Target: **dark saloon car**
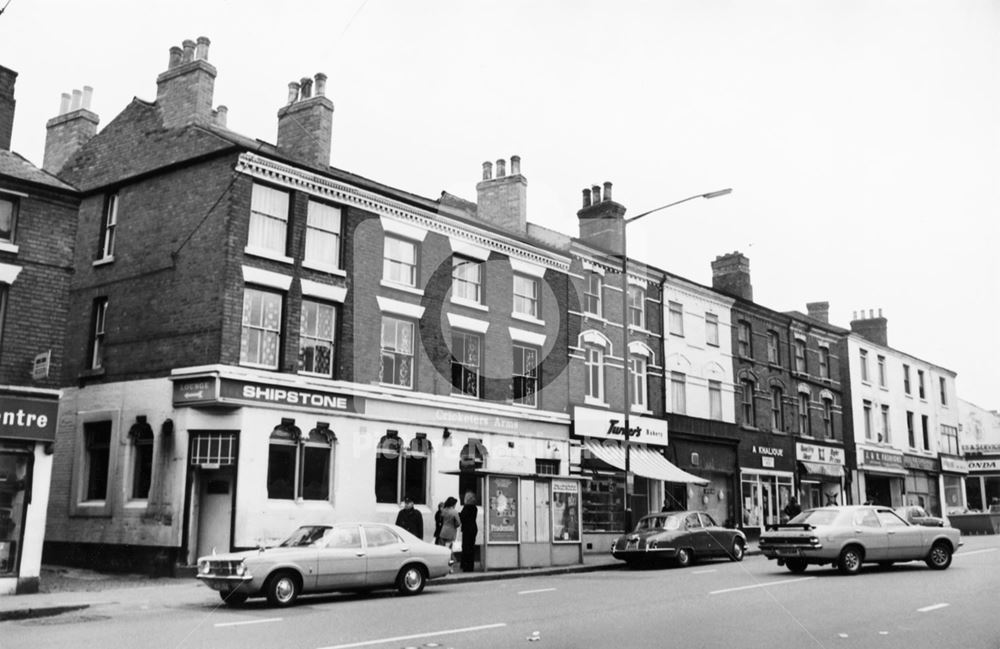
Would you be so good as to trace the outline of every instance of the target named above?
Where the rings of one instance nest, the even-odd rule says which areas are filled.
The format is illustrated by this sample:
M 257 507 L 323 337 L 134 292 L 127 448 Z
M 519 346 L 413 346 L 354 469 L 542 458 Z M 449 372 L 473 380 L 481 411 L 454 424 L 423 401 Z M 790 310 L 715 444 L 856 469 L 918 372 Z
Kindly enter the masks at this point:
M 742 561 L 746 546 L 746 536 L 740 531 L 719 526 L 708 513 L 696 511 L 674 511 L 647 515 L 639 520 L 633 532 L 621 536 L 612 543 L 612 554 L 614 558 L 625 561 L 629 565 L 653 562 L 659 560 L 670 560 L 680 567 L 689 565 L 696 559 L 712 557 L 728 558 L 734 561 Z
M 944 527 L 945 523 L 944 519 L 931 515 L 923 508 L 917 505 L 912 505 L 896 508 L 895 512 L 901 517 L 912 525 L 922 525 L 932 527 Z

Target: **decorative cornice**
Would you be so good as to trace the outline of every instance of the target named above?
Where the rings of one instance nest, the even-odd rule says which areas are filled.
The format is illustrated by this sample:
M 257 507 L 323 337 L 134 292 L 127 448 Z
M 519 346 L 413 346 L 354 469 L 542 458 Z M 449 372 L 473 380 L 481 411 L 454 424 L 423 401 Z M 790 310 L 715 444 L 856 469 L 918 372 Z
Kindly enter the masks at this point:
M 369 191 L 363 190 L 333 179 L 251 153 L 244 152 L 240 156 L 234 171 L 294 190 L 300 191 L 381 215 L 387 215 L 429 231 L 433 231 L 450 238 L 461 238 L 489 248 L 514 259 L 523 259 L 563 273 L 568 272 L 571 261 L 525 243 L 496 234 L 472 229 L 474 227 Z

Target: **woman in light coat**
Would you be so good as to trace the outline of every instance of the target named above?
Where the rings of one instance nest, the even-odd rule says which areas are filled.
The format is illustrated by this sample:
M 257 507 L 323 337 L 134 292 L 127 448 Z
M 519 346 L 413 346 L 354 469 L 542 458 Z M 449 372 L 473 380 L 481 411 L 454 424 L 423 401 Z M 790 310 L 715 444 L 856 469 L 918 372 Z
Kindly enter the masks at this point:
M 460 520 L 455 507 L 457 503 L 457 499 L 453 497 L 448 497 L 444 503 L 444 508 L 442 511 L 442 522 L 439 539 L 439 545 L 451 548 L 457 536 L 457 532 L 460 525 Z

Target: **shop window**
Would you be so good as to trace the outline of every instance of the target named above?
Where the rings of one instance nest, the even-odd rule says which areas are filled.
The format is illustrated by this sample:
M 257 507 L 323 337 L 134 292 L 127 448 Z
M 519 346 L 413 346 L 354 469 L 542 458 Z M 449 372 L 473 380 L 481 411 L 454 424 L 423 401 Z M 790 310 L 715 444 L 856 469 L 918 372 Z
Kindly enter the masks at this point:
M 11 196 L 5 195 L 0 197 L 0 241 L 12 244 L 15 242 L 15 233 L 17 221 L 18 207 L 18 203 L 17 199 Z
M 379 370 L 379 383 L 407 388 L 413 388 L 414 334 L 414 323 L 389 316 L 383 316 L 381 330 L 381 352 Z
M 251 287 L 245 287 L 242 320 L 240 364 L 269 369 L 278 369 L 281 341 L 282 294 Z
M 110 449 L 112 421 L 101 421 L 87 422 L 83 424 L 85 457 L 84 462 L 84 500 L 91 501 L 102 501 L 106 499 L 107 495 L 110 464 Z
M 465 395 L 477 398 L 481 398 L 482 376 L 482 338 L 476 334 L 459 331 L 454 331 L 452 336 L 451 367 L 452 393 Z
M 383 280 L 393 283 L 413 287 L 417 285 L 417 258 L 418 246 L 415 242 L 388 235 L 385 235 L 383 261 Z
M 309 201 L 308 206 L 304 261 L 332 269 L 340 269 L 341 239 L 341 210 L 336 207 L 314 201 Z
M 479 261 L 456 256 L 453 257 L 452 286 L 452 298 L 480 304 L 483 302 L 483 263 Z
M 586 313 L 600 317 L 602 316 L 602 290 L 603 278 L 598 272 L 590 271 L 587 275 L 587 284 L 584 294 L 584 311 Z
M 427 504 L 428 468 L 432 448 L 424 433 L 418 433 L 405 448 L 397 431 L 389 430 L 381 439 L 376 451 L 375 482 L 376 503 L 400 503 L 407 497 L 412 499 L 415 504 Z
M 539 283 L 538 279 L 515 273 L 513 277 L 513 313 L 528 316 L 532 318 L 539 318 Z
M 336 308 L 329 304 L 303 299 L 302 304 L 299 343 L 299 372 L 315 374 L 327 377 L 332 376 L 333 361 L 335 346 Z
M 539 373 L 538 368 L 538 349 L 514 343 L 513 348 L 513 402 L 518 405 L 533 407 L 538 406 L 537 397 Z
M 252 189 L 251 206 L 247 247 L 281 256 L 286 254 L 286 240 L 288 228 L 289 193 L 259 184 L 254 184 Z
M 19 452 L 9 449 L 0 452 L 0 576 L 8 576 L 17 570 L 19 559 L 26 505 L 30 502 L 30 482 L 32 467 L 32 459 L 29 449 Z
M 316 427 L 304 434 L 293 419 L 287 418 L 272 430 L 269 443 L 267 482 L 268 498 L 282 500 L 330 500 L 333 445 L 337 438 L 326 422 L 317 422 Z
M 154 440 L 154 435 L 152 429 L 146 420 L 145 416 L 140 415 L 130 429 L 128 435 L 131 441 L 132 449 L 132 479 L 131 498 L 143 500 L 148 498 L 152 480 Z
M 106 320 L 108 308 L 108 297 L 99 297 L 94 300 L 92 309 L 90 347 L 89 352 L 90 363 L 89 368 L 95 370 L 103 368 L 105 361 L 105 342 Z

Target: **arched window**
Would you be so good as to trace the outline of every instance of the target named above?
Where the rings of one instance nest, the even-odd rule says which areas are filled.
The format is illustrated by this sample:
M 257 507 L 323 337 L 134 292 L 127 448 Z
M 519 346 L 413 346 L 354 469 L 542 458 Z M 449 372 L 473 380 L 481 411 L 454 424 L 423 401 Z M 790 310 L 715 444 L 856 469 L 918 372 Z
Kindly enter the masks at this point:
M 284 418 L 272 431 L 269 444 L 267 484 L 268 499 L 299 500 L 329 500 L 332 472 L 332 450 L 337 437 L 326 422 L 318 422 L 314 428 L 305 433 L 296 425 L 294 419 Z
M 138 415 L 134 424 L 130 428 L 128 435 L 131 440 L 133 448 L 133 462 L 131 499 L 148 499 L 152 480 L 154 435 L 145 415 Z
M 377 503 L 398 503 L 407 497 L 412 499 L 415 504 L 426 504 L 429 468 L 432 446 L 424 433 L 418 433 L 405 447 L 397 431 L 389 429 L 379 442 L 376 452 L 375 493 Z

